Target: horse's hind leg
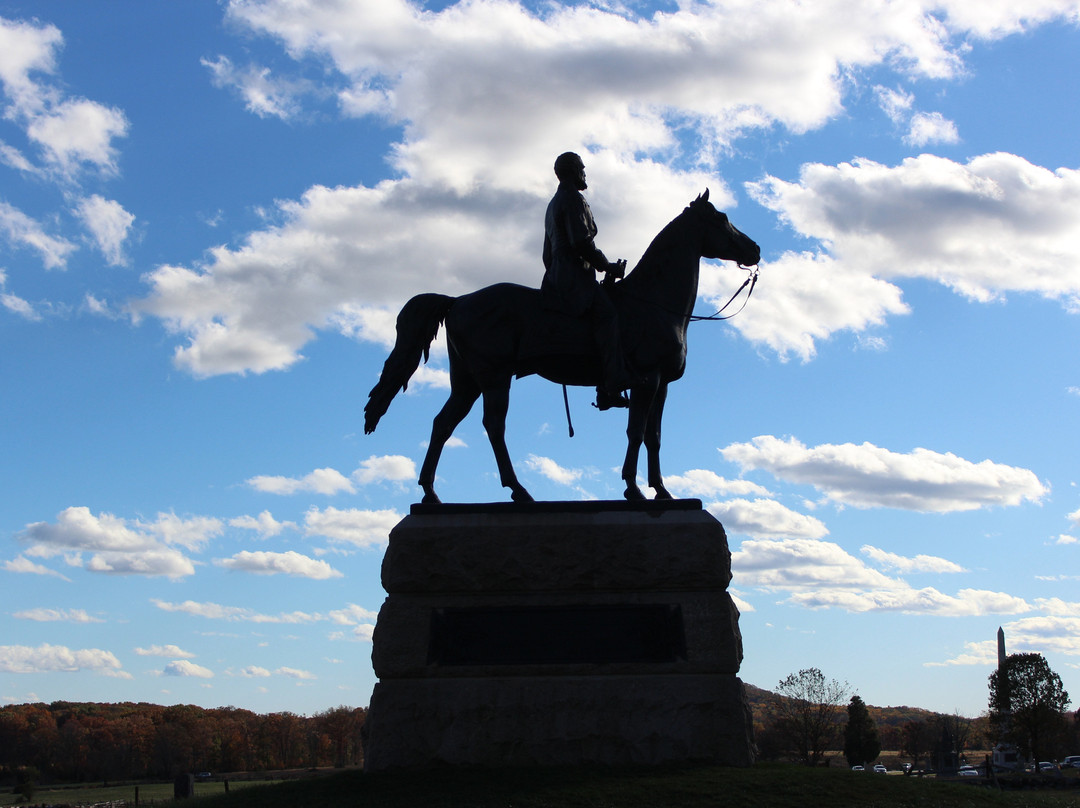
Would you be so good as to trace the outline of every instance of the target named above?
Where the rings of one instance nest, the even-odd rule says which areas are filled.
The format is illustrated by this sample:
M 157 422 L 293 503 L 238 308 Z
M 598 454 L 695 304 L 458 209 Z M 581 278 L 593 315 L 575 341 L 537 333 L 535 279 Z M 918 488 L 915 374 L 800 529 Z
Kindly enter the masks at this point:
M 418 481 L 424 492 L 422 502 L 426 504 L 436 504 L 441 501 L 434 491 L 436 470 L 444 445 L 450 438 L 458 425 L 470 411 L 480 394 L 479 388 L 470 381 L 452 380 L 451 394 L 446 403 L 434 419 L 431 436 Z
M 505 386 L 485 389 L 483 393 L 483 423 L 494 452 L 500 476 L 500 481 L 503 486 L 511 489 L 512 500 L 516 502 L 533 502 L 533 498 L 521 484 L 516 476 L 505 441 L 505 424 L 509 406 L 510 379 L 506 379 Z

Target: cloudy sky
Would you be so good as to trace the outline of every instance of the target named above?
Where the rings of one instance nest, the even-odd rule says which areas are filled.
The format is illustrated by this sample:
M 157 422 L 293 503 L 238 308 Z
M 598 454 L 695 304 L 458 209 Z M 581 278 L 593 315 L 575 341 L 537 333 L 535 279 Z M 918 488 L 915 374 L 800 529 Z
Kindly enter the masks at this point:
M 340 704 L 366 706 L 373 683 L 369 635 L 383 597 L 378 572 L 389 531 L 419 497 L 415 481 L 431 421 L 447 395 L 446 353 L 438 348 L 371 437 L 363 434 L 362 407 L 391 344 L 397 309 L 420 291 L 459 295 L 500 280 L 539 286 L 544 206 L 556 186 L 550 163 L 565 149 L 584 155 L 602 250 L 635 263 L 653 236 L 702 190 L 763 248 L 760 281 L 745 310 L 729 322 L 692 325 L 687 375 L 669 391 L 663 458 L 666 483 L 676 495 L 700 498 L 728 530 L 746 654 L 742 678 L 765 688 L 810 665 L 849 683 L 870 703 L 979 714 L 985 707 L 998 625 L 1013 651 L 1040 651 L 1080 700 L 1080 365 L 1080 177 L 1074 134 L 1080 129 L 1080 9 L 1074 0 L 821 0 L 620 0 L 568 3 L 545 0 L 197 0 L 175 3 L 0 0 L 0 620 L 0 699 L 182 702 L 311 713 Z M 618 499 L 625 419 L 591 409 L 589 389 L 570 390 L 577 437 L 567 438 L 560 388 L 530 377 L 512 391 L 508 438 L 522 481 L 538 499 Z M 463 422 L 438 471 L 444 501 L 504 501 L 478 411 Z M 735 265 L 704 262 L 698 311 L 710 313 L 746 277 Z

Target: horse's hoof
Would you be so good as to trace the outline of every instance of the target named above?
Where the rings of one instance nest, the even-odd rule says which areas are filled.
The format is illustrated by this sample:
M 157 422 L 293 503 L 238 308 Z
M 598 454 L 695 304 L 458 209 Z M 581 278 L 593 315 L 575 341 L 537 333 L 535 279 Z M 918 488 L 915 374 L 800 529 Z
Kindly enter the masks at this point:
M 628 486 L 624 492 L 624 498 L 629 501 L 644 501 L 646 498 L 639 488 L 635 485 L 631 486 Z
M 421 504 L 442 504 L 440 499 L 433 490 L 427 490 L 421 501 Z
M 524 488 L 513 490 L 511 495 L 512 501 L 520 503 L 530 503 L 535 501 L 534 499 Z
M 662 486 L 654 487 L 655 494 L 653 499 L 657 500 L 671 500 L 675 498 Z

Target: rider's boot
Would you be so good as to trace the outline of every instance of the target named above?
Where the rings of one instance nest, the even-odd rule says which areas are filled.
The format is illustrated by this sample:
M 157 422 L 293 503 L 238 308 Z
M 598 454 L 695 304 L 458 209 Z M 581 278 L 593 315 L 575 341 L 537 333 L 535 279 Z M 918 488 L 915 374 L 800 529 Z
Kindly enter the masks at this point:
M 596 392 L 597 393 L 595 406 L 601 411 L 603 411 L 614 408 L 627 408 L 630 404 L 629 399 L 623 391 L 617 389 L 613 391 L 604 387 L 597 387 Z

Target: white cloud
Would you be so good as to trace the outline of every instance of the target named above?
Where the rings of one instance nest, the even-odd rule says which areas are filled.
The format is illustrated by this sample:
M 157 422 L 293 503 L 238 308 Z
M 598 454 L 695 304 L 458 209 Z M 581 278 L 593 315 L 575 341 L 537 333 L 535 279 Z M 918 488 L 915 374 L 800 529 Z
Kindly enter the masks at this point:
M 51 569 L 43 565 L 37 564 L 22 556 L 19 556 L 12 560 L 3 562 L 2 566 L 5 571 L 21 574 L 32 574 L 45 575 L 59 578 L 71 582 L 68 578 L 57 571 Z
M 193 563 L 179 551 L 165 544 L 176 543 L 191 547 L 197 546 L 221 529 L 217 520 L 199 518 L 183 520 L 171 514 L 158 514 L 158 522 L 129 524 L 126 520 L 107 513 L 96 516 L 85 506 L 73 506 L 59 513 L 55 524 L 39 522 L 28 525 L 18 538 L 33 545 L 27 550 L 27 555 L 48 558 L 63 554 L 69 564 L 94 572 L 156 576 L 178 578 L 194 574 Z M 94 553 L 88 561 L 83 562 L 81 552 Z
M 1080 509 L 1075 511 L 1068 514 L 1066 518 L 1072 522 L 1074 526 L 1080 528 Z
M 80 200 L 76 208 L 76 213 L 90 232 L 98 248 L 104 255 L 110 265 L 127 265 L 127 260 L 123 251 L 123 247 L 135 218 L 132 214 L 128 213 L 117 201 L 105 199 L 97 194 Z
M 665 486 L 675 495 L 694 497 L 714 497 L 734 495 L 767 497 L 771 496 L 770 492 L 760 485 L 744 480 L 728 480 L 712 471 L 703 469 L 691 469 L 680 475 L 668 475 L 664 477 Z
M 30 674 L 54 672 L 74 672 L 86 670 L 117 678 L 131 678 L 130 674 L 124 672 L 118 659 L 110 652 L 99 649 L 81 649 L 73 650 L 63 646 L 43 644 L 35 648 L 26 646 L 0 646 L 0 672 L 20 674 Z
M 808 538 L 820 538 L 829 532 L 823 523 L 816 518 L 795 512 L 774 500 L 761 498 L 753 500 L 737 499 L 707 504 L 706 509 L 722 523 L 729 534 L 743 534 L 758 537 L 781 536 Z
M 921 554 L 911 558 L 905 557 L 865 544 L 860 551 L 881 566 L 894 569 L 902 573 L 958 573 L 967 571 L 962 566 L 942 558 Z
M 40 174 L 37 168 L 17 149 L 0 140 L 0 161 L 10 167 L 22 172 L 33 175 Z
M 309 492 L 331 496 L 342 492 L 355 493 L 355 489 L 351 482 L 344 475 L 332 468 L 321 468 L 313 471 L 301 478 L 292 478 L 281 476 L 256 476 L 246 481 L 249 486 L 261 492 L 283 495 L 289 495 L 302 492 Z
M 322 510 L 312 507 L 305 514 L 305 535 L 326 537 L 332 541 L 351 544 L 361 548 L 379 547 L 384 546 L 388 541 L 390 530 L 402 519 L 402 515 L 392 510 L 371 510 L 348 509 L 341 510 L 331 507 Z
M 263 115 L 294 116 L 299 99 L 335 92 L 346 115 L 378 115 L 404 132 L 386 156 L 398 174 L 374 187 L 311 188 L 298 200 L 279 204 L 280 222 L 250 235 L 238 248 L 216 248 L 200 265 L 159 267 L 148 275 L 149 292 L 132 310 L 161 318 L 180 340 L 174 362 L 197 376 L 289 368 L 320 328 L 383 343 L 392 338 L 393 313 L 405 298 L 420 288 L 457 295 L 502 279 L 537 285 L 541 274 L 535 233 L 552 186 L 551 159 L 569 147 L 585 154 L 594 183 L 589 198 L 609 240 L 630 256 L 641 253 L 652 233 L 706 186 L 716 157 L 752 128 L 779 127 L 801 134 L 840 116 L 852 72 L 885 65 L 906 76 L 944 78 L 959 76 L 970 31 L 987 37 L 1075 13 L 1063 0 L 1025 12 L 995 8 L 978 17 L 920 2 L 687 4 L 645 17 L 627 8 L 553 4 L 536 13 L 511 0 L 455 3 L 437 12 L 400 0 L 323 5 L 270 0 L 262 3 L 231 2 L 227 12 L 233 21 L 279 44 L 295 62 L 296 75 L 314 66 L 325 72 L 320 87 L 262 67 L 237 67 L 223 57 L 205 63 L 220 84 L 240 90 L 249 109 Z M 733 322 L 747 338 L 809 358 L 814 342 L 839 329 L 859 330 L 905 310 L 898 289 L 845 254 L 840 261 L 813 263 L 792 255 L 766 269 L 776 282 L 761 284 L 762 313 Z M 789 325 L 787 315 L 812 309 L 803 293 L 826 314 Z M 941 137 L 949 122 L 926 115 L 934 126 L 921 138 Z M 713 197 L 727 206 L 733 198 L 712 176 Z M 677 158 L 702 169 L 679 172 L 668 165 Z M 490 245 L 484 260 L 477 260 L 476 244 Z M 925 267 L 947 263 L 927 254 Z M 575 104 L 567 105 L 567 87 L 574 87 Z M 1046 201 L 1051 208 L 1068 211 L 1061 201 Z M 926 209 L 901 199 L 907 210 Z M 445 370 L 432 374 L 445 385 Z
M 372 623 L 365 623 L 357 626 L 353 629 L 352 633 L 355 640 L 363 642 L 372 642 L 375 625 Z
M 351 477 L 358 485 L 366 485 L 377 482 L 398 482 L 415 480 L 417 476 L 416 467 L 414 461 L 407 457 L 399 455 L 389 455 L 385 456 L 372 456 L 361 462 L 360 466 L 352 473 Z
M 47 111 L 30 119 L 26 134 L 42 147 L 49 162 L 53 164 L 65 175 L 73 175 L 88 163 L 107 174 L 117 173 L 117 155 L 112 140 L 127 135 L 128 124 L 123 112 L 86 99 L 70 99 L 53 106 Z
M 1080 540 L 1073 536 L 1066 534 L 1060 534 L 1057 538 L 1054 543 L 1058 545 L 1066 545 L 1077 544 Z
M 47 235 L 41 224 L 7 203 L 0 200 L 0 232 L 10 244 L 20 247 L 27 247 L 37 252 L 44 266 L 48 269 L 65 269 L 68 255 L 76 249 L 76 245 L 61 237 Z
M 1037 599 L 1036 603 L 1041 610 L 1049 612 L 1046 616 L 1025 617 L 1002 626 L 1006 635 L 1010 653 L 1028 653 L 1061 654 L 1067 656 L 1080 656 L 1080 618 L 1075 617 L 1078 603 L 1066 603 L 1057 599 Z M 925 663 L 930 666 L 980 665 L 988 666 L 996 665 L 997 659 L 996 640 L 972 643 L 966 643 L 964 653 L 943 662 Z
M 2 290 L 6 282 L 6 273 L 0 268 L 0 305 L 9 311 L 26 319 L 32 321 L 38 321 L 42 319 L 41 314 L 27 301 L 13 294 L 3 292 Z
M 31 23 L 0 18 L 0 79 L 3 83 L 5 91 L 15 102 L 33 89 L 30 74 L 35 72 L 52 73 L 55 69 L 55 53 L 63 43 L 62 33 L 54 25 L 38 25 Z
M 1080 612 L 1080 602 L 1071 602 L 1065 601 L 1059 598 L 1039 598 L 1035 600 L 1039 609 L 1053 616 L 1072 616 Z
M 206 679 L 214 677 L 214 673 L 209 669 L 186 660 L 175 660 L 166 665 L 163 670 L 163 674 L 169 676 L 202 678 Z
M 315 613 L 294 612 L 271 615 L 260 613 L 245 607 L 226 606 L 210 602 L 185 601 L 181 603 L 174 603 L 154 598 L 150 601 L 158 608 L 166 612 L 181 613 L 208 619 L 224 620 L 230 622 L 245 622 L 275 624 L 307 624 L 319 622 L 325 619 L 322 615 Z
M 221 55 L 216 60 L 200 59 L 201 64 L 211 70 L 213 86 L 236 91 L 244 99 L 246 108 L 260 117 L 276 117 L 287 121 L 300 113 L 301 105 L 298 96 L 312 92 L 314 88 L 309 83 L 277 79 L 270 75 L 271 69 L 252 64 L 244 68 L 237 68 L 228 57 Z
M 879 105 L 889 118 L 899 126 L 907 126 L 908 130 L 902 139 L 909 145 L 920 147 L 933 143 L 955 143 L 959 141 L 959 134 L 954 123 L 946 119 L 938 112 L 928 113 L 917 111 L 913 108 L 915 98 L 913 94 L 900 90 L 895 90 L 881 86 L 875 86 L 874 93 Z
M 342 573 L 332 568 L 327 562 L 310 558 L 294 551 L 280 552 L 260 552 L 242 551 L 227 559 L 216 559 L 215 564 L 230 570 L 247 572 L 263 575 L 276 574 L 280 573 L 317 580 L 343 577 Z
M 5 293 L 0 295 L 0 305 L 12 312 L 32 321 L 40 320 L 42 318 L 27 301 L 14 295 Z
M 218 518 L 194 516 L 196 517 L 181 518 L 172 513 L 157 513 L 157 520 L 152 522 L 135 521 L 135 526 L 152 534 L 168 545 L 178 545 L 193 551 L 201 550 L 211 539 L 221 535 L 223 531 L 223 524 Z
M 996 639 L 986 641 L 970 642 L 964 643 L 964 652 L 949 660 L 942 662 L 929 662 L 923 664 L 928 667 L 963 666 L 971 665 L 986 666 L 996 666 L 998 660 Z
M 355 604 L 348 604 L 344 609 L 329 611 L 329 616 L 332 621 L 340 625 L 354 625 L 373 622 L 377 617 L 377 612 L 366 609 Z
M 240 670 L 238 675 L 245 678 L 268 678 L 271 674 L 268 669 L 252 665 L 253 666 L 248 666 Z
M 1050 492 L 1030 470 L 985 461 L 973 463 L 950 453 L 943 454 L 920 448 L 903 455 L 868 443 L 835 445 L 825 444 L 810 449 L 792 437 L 786 440 L 766 435 L 755 437 L 750 443 L 734 443 L 720 450 L 725 459 L 739 464 L 742 469 L 764 469 L 781 479 L 814 486 L 835 502 L 862 508 L 888 507 L 927 512 L 963 511 L 996 506 L 1013 506 L 1028 502 L 1039 502 Z
M 259 534 L 259 538 L 263 539 L 279 535 L 286 527 L 296 529 L 295 523 L 287 521 L 281 523 L 275 519 L 270 512 L 263 510 L 256 518 L 249 515 L 234 518 L 229 521 L 230 526 L 255 531 Z
M 85 623 L 104 623 L 103 619 L 90 616 L 84 609 L 61 609 L 35 608 L 16 612 L 12 615 L 18 619 L 26 619 L 38 622 L 62 622 Z
M 1043 616 L 1024 618 L 1004 627 L 1014 652 L 1031 651 L 1045 653 L 1058 653 L 1071 656 L 1080 656 L 1080 617 L 1075 616 L 1075 611 L 1068 616 L 1054 614 Z
M 960 139 L 955 123 L 945 118 L 939 112 L 927 113 L 919 112 L 912 116 L 908 133 L 904 137 L 904 143 L 920 148 L 933 143 L 957 143 Z
M 156 656 L 177 659 L 189 659 L 196 655 L 185 651 L 174 645 L 166 645 L 164 646 L 154 645 L 147 648 L 136 647 L 134 650 L 136 654 L 142 656 Z
M 275 674 L 280 675 L 299 680 L 313 680 L 317 678 L 314 674 L 305 670 L 282 666 L 274 671 Z
M 883 279 L 922 278 L 939 282 L 976 301 L 994 300 L 1009 292 L 1031 292 L 1072 305 L 1080 296 L 1080 248 L 1074 235 L 1080 224 L 1076 201 L 1080 196 L 1080 171 L 1063 168 L 1052 171 L 1005 152 L 980 155 L 963 164 L 925 153 L 891 167 L 863 159 L 834 166 L 804 164 L 797 184 L 770 177 L 748 186 L 756 199 L 777 213 L 800 234 L 820 241 L 828 249 L 834 264 L 846 273 Z
M 948 595 L 930 587 L 916 589 L 902 579 L 892 578 L 872 569 L 833 542 L 797 539 L 756 539 L 744 541 L 739 550 L 732 555 L 732 568 L 738 585 L 788 593 L 787 602 L 812 609 L 840 608 L 850 612 L 896 612 L 951 616 L 975 616 L 989 614 L 1016 614 L 1030 611 L 1033 607 L 1022 599 L 1005 593 L 962 588 L 956 595 Z
M 47 162 L 62 174 L 71 177 L 86 163 L 108 174 L 116 171 L 116 155 L 112 140 L 126 135 L 128 124 L 123 112 L 84 98 L 66 98 L 59 83 L 42 83 L 39 78 L 55 75 L 56 54 L 64 42 L 60 31 L 54 26 L 0 19 L 0 80 L 10 104 L 5 117 L 23 123 L 28 138 L 41 148 Z
M 571 485 L 581 479 L 583 472 L 578 469 L 569 469 L 562 467 L 550 458 L 530 454 L 525 461 L 525 467 L 537 472 L 552 481 L 564 485 Z
M 874 94 L 880 107 L 893 122 L 902 123 L 908 119 L 914 100 L 914 95 L 899 89 L 892 89 L 877 85 L 874 89 Z
M 889 282 L 873 276 L 857 266 L 849 266 L 823 254 L 786 252 L 774 261 L 761 264 L 761 279 L 754 292 L 753 304 L 729 322 L 744 338 L 774 350 L 783 361 L 794 355 L 807 362 L 816 355 L 817 343 L 840 331 L 860 332 L 884 324 L 889 316 L 907 314 L 911 310 L 903 300 L 900 288 Z M 731 294 L 730 290 L 718 288 L 719 273 L 703 273 L 700 295 L 713 305 L 722 305 Z

